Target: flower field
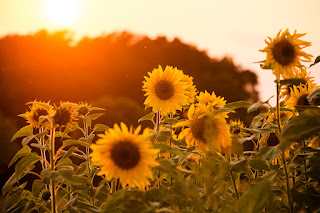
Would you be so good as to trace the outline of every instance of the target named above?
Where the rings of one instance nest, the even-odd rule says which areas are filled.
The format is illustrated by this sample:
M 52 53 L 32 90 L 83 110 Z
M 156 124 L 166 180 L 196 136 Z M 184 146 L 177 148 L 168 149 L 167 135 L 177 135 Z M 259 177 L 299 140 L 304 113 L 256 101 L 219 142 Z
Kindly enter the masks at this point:
M 268 100 L 251 103 L 244 101 L 231 102 L 213 92 L 198 91 L 192 77 L 173 66 L 157 67 L 144 77 L 142 90 L 145 95 L 146 114 L 138 122 L 147 122 L 153 127 L 144 129 L 140 126 L 127 125 L 121 122 L 111 127 L 95 122 L 103 114 L 105 110 L 85 102 L 76 103 L 66 102 L 55 104 L 36 100 L 28 103 L 28 110 L 19 116 L 25 119 L 27 124 L 14 134 L 11 141 L 20 140 L 23 145 L 8 164 L 16 169 L 1 190 L 5 197 L 5 212 L 53 212 L 87 213 L 96 212 L 240 212 L 246 213 L 263 212 L 320 212 L 320 90 L 310 75 L 308 68 L 318 63 L 319 57 L 312 62 L 313 57 L 303 50 L 312 43 L 301 40 L 305 34 L 291 33 L 287 30 L 279 32 L 274 38 L 266 39 L 266 47 L 260 51 L 266 53 L 266 59 L 260 62 L 261 72 L 273 72 L 276 81 L 269 83 L 276 90 L 276 103 L 273 107 Z M 267 111 L 257 114 L 248 127 L 239 120 L 231 120 L 228 116 L 240 108 L 246 108 L 248 113 L 256 111 L 263 106 Z M 26 175 L 34 178 L 32 184 L 21 181 Z M 244 148 L 244 143 L 251 144 L 250 149 Z M 26 188 L 27 184 L 31 184 L 31 189 Z

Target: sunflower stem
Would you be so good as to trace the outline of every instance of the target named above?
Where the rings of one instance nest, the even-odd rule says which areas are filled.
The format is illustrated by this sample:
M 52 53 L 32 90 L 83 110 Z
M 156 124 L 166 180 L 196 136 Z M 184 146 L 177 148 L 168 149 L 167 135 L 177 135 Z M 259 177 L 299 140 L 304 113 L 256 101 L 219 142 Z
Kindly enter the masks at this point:
M 233 175 L 232 171 L 229 171 L 230 175 L 233 185 L 235 192 L 237 202 L 238 201 L 240 197 L 239 194 L 236 184 L 235 179 Z
M 93 182 L 93 178 L 91 174 L 91 165 L 90 152 L 90 148 L 88 147 L 86 147 L 86 153 L 88 168 L 88 176 L 91 182 L 90 191 L 90 193 L 92 205 L 94 205 L 95 202 L 94 197 L 94 191 Z M 84 137 L 88 140 L 89 134 L 89 128 L 86 122 L 86 116 L 83 117 L 84 133 Z M 90 146 L 89 142 L 89 140 L 88 143 Z
M 53 172 L 55 169 L 55 162 L 54 164 L 55 158 L 55 128 L 52 128 L 50 132 L 50 143 L 51 147 L 50 152 L 50 160 L 51 168 L 50 168 Z M 55 187 L 55 181 L 52 179 L 50 179 L 50 183 L 51 197 L 51 207 L 52 213 L 56 213 L 56 204 Z
M 288 172 L 286 160 L 284 151 L 282 151 L 282 156 L 283 166 L 285 174 L 286 180 L 286 190 L 288 199 L 289 211 L 291 213 L 293 213 L 293 208 L 291 196 L 290 191 L 289 175 Z M 280 85 L 278 80 L 277 79 L 276 88 L 276 97 L 277 97 L 276 113 L 279 135 L 279 144 L 281 144 L 281 136 L 280 138 L 281 132 L 281 127 L 280 110 L 280 96 L 279 98 L 280 90 Z
M 307 160 L 303 159 L 304 169 L 304 174 L 306 183 L 308 181 L 308 177 L 306 176 L 307 168 L 306 161 Z M 303 142 L 302 140 L 303 148 L 305 148 L 306 147 L 304 139 Z

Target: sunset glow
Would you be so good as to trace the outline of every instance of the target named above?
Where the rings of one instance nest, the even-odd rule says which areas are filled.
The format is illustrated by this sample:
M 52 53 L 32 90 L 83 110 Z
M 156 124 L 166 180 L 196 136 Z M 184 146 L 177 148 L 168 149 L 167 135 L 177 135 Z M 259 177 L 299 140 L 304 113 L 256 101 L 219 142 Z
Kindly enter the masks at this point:
M 64 26 L 70 24 L 75 21 L 79 14 L 79 2 L 76 0 L 47 0 L 45 7 L 45 12 L 47 16 L 50 20 L 53 23 L 57 25 Z

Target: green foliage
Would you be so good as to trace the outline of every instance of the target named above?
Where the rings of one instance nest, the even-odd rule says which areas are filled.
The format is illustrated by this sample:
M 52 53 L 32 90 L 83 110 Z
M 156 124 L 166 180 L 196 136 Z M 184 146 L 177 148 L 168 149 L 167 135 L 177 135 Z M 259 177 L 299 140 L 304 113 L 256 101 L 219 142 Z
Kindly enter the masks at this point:
M 11 140 L 11 142 L 20 137 L 29 136 L 33 135 L 33 127 L 31 125 L 27 125 L 27 126 L 22 127 L 19 131 L 14 134 Z
M 318 135 L 320 134 L 320 109 L 313 109 L 311 110 L 306 110 L 303 112 L 298 116 L 292 119 L 283 129 L 281 135 L 281 141 L 282 143 L 280 148 L 285 149 L 290 146 L 290 144 L 294 141 L 299 141 L 307 139 L 313 136 Z

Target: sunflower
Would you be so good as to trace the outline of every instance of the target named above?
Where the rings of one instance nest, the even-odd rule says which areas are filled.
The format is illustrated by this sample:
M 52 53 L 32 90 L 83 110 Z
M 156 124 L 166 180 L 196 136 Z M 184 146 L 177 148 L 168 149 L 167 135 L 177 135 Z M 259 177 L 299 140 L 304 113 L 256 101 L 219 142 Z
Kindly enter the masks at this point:
M 269 146 L 269 147 L 278 145 L 280 141 L 279 142 L 278 136 L 278 132 L 270 132 L 272 133 L 267 133 L 265 134 L 260 138 L 259 143 L 261 147 Z M 292 143 L 288 151 L 287 149 L 284 153 L 285 158 L 288 158 L 290 155 L 290 150 L 294 150 L 297 143 Z M 271 161 L 271 164 L 279 164 L 280 161 L 281 163 L 282 155 L 279 155 Z
M 311 86 L 315 86 L 314 79 L 314 77 L 311 77 L 309 72 L 308 72 L 306 68 L 303 67 L 302 69 L 295 69 L 293 73 L 289 74 L 284 74 L 283 77 L 285 79 L 294 79 L 298 82 L 296 84 L 292 84 L 284 85 L 281 89 L 281 91 L 280 96 L 285 99 L 283 100 L 288 100 L 290 97 L 290 92 L 292 89 L 294 85 L 298 86 L 301 84 L 305 85 L 309 83 Z
M 55 115 L 54 113 L 53 120 L 55 125 L 63 127 L 67 127 L 67 126 L 72 124 L 76 118 L 75 119 L 75 114 L 76 104 L 68 102 L 64 102 L 59 104 L 61 105 L 58 107 L 56 105 Z
M 200 92 L 198 96 L 196 98 L 198 102 L 197 104 L 196 102 L 196 106 L 199 111 L 205 111 L 207 110 L 214 113 L 216 105 L 217 106 L 223 106 L 226 104 L 226 100 L 224 100 L 224 97 L 218 96 L 218 98 L 213 90 L 212 94 L 211 94 L 206 91 L 204 92 Z M 220 114 L 224 116 L 222 117 L 228 118 L 228 113 L 230 112 L 223 112 Z
M 203 151 L 210 149 L 221 151 L 225 151 L 227 147 L 231 147 L 231 139 L 230 128 L 225 119 L 222 115 L 218 114 L 214 115 L 209 111 L 202 112 L 200 113 L 196 110 L 194 105 L 191 105 L 188 111 L 188 120 L 184 121 L 178 123 L 173 126 L 174 128 L 179 127 L 183 127 L 183 126 L 187 127 L 180 132 L 179 137 L 180 139 L 186 137 L 186 142 L 188 146 L 194 145 L 198 148 Z
M 309 103 L 307 99 L 307 96 L 314 90 L 318 88 L 318 86 L 308 83 L 304 85 L 300 84 L 300 86 L 293 86 L 293 90 L 292 88 L 290 94 L 290 99 L 285 102 L 285 103 L 290 109 L 295 110 L 295 106 L 304 105 L 309 105 Z
M 230 131 L 232 135 L 239 135 L 237 136 L 242 137 L 244 133 L 243 130 L 244 126 L 243 122 L 238 119 L 236 120 L 230 120 Z
M 103 135 L 99 135 L 101 138 L 96 143 L 91 145 L 92 153 L 91 152 L 92 161 L 97 165 L 102 167 L 98 174 L 101 175 L 105 175 L 106 179 L 109 180 L 113 178 L 120 178 L 120 182 L 124 188 L 127 184 L 132 187 L 137 186 L 143 188 L 150 183 L 149 182 L 148 178 L 152 178 L 152 172 L 149 167 L 158 165 L 154 158 L 158 152 L 158 150 L 149 148 L 152 145 L 144 141 L 149 137 L 148 130 L 143 132 L 143 134 L 139 134 L 141 128 L 140 126 L 133 132 L 131 127 L 129 131 L 125 124 L 121 122 L 120 127 L 115 123 L 114 128 L 108 129 Z
M 20 116 L 25 118 L 27 121 L 27 123 L 31 124 L 33 127 L 38 128 L 45 127 L 49 128 L 51 127 L 51 123 L 49 119 L 47 118 L 44 119 L 40 117 L 43 116 L 52 116 L 53 112 L 52 106 L 48 103 L 47 103 L 36 101 L 32 102 L 26 104 L 28 104 L 32 103 L 32 106 L 30 107 L 30 111 L 28 111 L 21 115 Z
M 80 102 L 75 111 L 76 111 L 76 116 L 79 117 L 84 117 L 88 116 L 89 112 L 90 114 L 91 109 L 91 105 L 90 105 L 87 103 Z
M 189 104 L 193 103 L 196 95 L 197 95 L 197 91 L 196 87 L 193 83 L 193 77 L 192 77 L 188 75 L 183 74 L 182 70 L 183 78 L 181 80 L 182 82 L 186 82 L 188 87 L 187 88 L 188 93 L 187 91 L 188 100 L 187 98 L 188 104 Z
M 269 133 L 267 133 L 262 136 L 259 141 L 259 143 L 261 147 L 270 146 L 275 146 L 279 144 L 279 140 L 277 134 L 273 132 Z
M 171 112 L 175 114 L 176 110 L 181 110 L 183 105 L 187 105 L 190 98 L 188 88 L 190 89 L 190 86 L 187 80 L 183 80 L 184 76 L 183 72 L 171 66 L 166 66 L 164 71 L 160 65 L 158 69 L 154 69 L 152 73 L 148 73 L 149 77 L 145 76 L 145 80 L 143 83 L 143 92 L 144 90 L 147 97 L 144 103 L 146 105 L 153 108 L 153 112 L 158 112 L 160 109 L 162 115 L 166 115 Z
M 295 30 L 292 36 L 288 29 L 281 34 L 281 29 L 276 37 L 272 39 L 268 37 L 269 41 L 265 40 L 267 47 L 260 51 L 267 53 L 267 57 L 264 65 L 272 68 L 273 72 L 276 76 L 278 82 L 280 79 L 280 75 L 292 73 L 296 67 L 303 67 L 300 61 L 309 62 L 312 56 L 302 51 L 302 49 L 306 47 L 311 46 L 310 42 L 303 41 L 298 39 L 306 34 L 297 34 Z

